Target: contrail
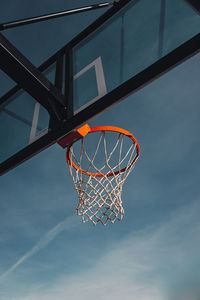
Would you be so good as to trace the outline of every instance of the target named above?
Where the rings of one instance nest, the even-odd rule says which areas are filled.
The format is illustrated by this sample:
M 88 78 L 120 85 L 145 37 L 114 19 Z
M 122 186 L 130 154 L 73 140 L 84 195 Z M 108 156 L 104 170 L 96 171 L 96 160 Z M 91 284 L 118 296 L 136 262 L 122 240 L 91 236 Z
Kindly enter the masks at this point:
M 80 220 L 75 216 L 71 216 L 69 217 L 68 217 L 62 221 L 58 223 L 58 224 L 45 234 L 43 238 L 38 241 L 32 248 L 31 250 L 30 250 L 24 255 L 12 266 L 5 272 L 0 276 L 0 281 L 4 279 L 6 277 L 24 262 L 29 258 L 45 247 L 58 235 L 64 230 L 73 228 L 80 224 Z

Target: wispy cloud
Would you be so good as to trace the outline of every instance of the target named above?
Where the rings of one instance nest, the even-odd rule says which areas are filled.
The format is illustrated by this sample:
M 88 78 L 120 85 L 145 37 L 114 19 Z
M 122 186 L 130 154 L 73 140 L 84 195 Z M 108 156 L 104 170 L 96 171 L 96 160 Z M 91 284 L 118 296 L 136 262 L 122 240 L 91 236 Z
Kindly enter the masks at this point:
M 63 300 L 65 299 L 82 300 L 102 299 L 107 300 L 128 300 L 132 299 L 149 300 L 178 300 L 187 299 L 194 300 L 199 299 L 200 273 L 198 268 L 200 243 L 199 237 L 200 233 L 200 226 L 199 215 L 200 203 L 193 205 L 189 205 L 178 212 L 176 211 L 169 219 L 167 223 L 163 223 L 157 228 L 149 229 L 130 235 L 123 240 L 119 240 L 117 244 L 112 244 L 110 250 L 104 255 L 98 258 L 95 264 L 90 269 L 79 272 L 71 276 L 65 276 L 53 285 L 42 291 L 38 289 L 24 297 L 16 297 L 12 300 L 51 300 L 56 299 Z
M 44 235 L 29 251 L 25 254 L 13 265 L 5 272 L 0 276 L 0 281 L 1 281 L 10 274 L 23 263 L 28 259 L 34 255 L 39 251 L 44 248 L 53 240 L 63 231 L 67 229 L 68 230 L 80 224 L 80 219 L 75 216 L 70 216 L 60 222 Z

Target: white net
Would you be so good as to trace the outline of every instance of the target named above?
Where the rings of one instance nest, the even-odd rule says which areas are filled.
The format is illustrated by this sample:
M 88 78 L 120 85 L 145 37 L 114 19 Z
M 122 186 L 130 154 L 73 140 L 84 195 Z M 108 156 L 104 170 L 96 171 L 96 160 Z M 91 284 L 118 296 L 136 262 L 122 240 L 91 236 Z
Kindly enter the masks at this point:
M 77 214 L 82 216 L 82 221 L 86 222 L 90 220 L 95 226 L 99 222 L 105 226 L 109 220 L 113 224 L 116 219 L 121 220 L 124 214 L 124 210 L 122 206 L 121 194 L 123 185 L 127 177 L 133 169 L 138 156 L 135 142 L 125 137 L 129 142 L 128 148 L 125 152 L 123 151 L 124 135 L 120 133 L 117 133 L 117 137 L 113 144 L 111 149 L 108 150 L 106 139 L 107 135 L 106 131 L 101 131 L 95 150 L 92 155 L 89 156 L 86 150 L 86 143 L 84 143 L 85 138 L 81 138 L 79 153 L 75 153 L 72 145 L 70 149 L 70 161 L 69 165 L 72 178 L 79 197 L 79 203 L 77 209 Z M 98 157 L 98 152 L 103 153 L 104 160 L 101 167 L 95 162 L 95 158 Z M 78 168 L 74 168 L 73 163 L 75 163 Z M 115 165 L 113 167 L 113 161 L 115 161 Z

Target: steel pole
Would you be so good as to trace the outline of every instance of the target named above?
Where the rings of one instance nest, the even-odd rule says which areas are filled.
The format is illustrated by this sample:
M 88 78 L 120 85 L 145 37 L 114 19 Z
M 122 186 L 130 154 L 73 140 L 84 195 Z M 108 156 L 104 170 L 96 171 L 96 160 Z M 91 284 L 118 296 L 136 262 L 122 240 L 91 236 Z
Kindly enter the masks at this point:
M 104 7 L 111 6 L 117 3 L 116 1 L 112 2 L 107 2 L 98 4 L 90 5 L 84 7 L 76 8 L 69 10 L 53 13 L 25 19 L 13 21 L 6 23 L 4 23 L 0 24 L 0 31 L 16 27 L 34 23 L 39 22 L 45 21 L 50 19 L 57 18 L 65 16 L 79 13 L 97 9 L 104 8 Z

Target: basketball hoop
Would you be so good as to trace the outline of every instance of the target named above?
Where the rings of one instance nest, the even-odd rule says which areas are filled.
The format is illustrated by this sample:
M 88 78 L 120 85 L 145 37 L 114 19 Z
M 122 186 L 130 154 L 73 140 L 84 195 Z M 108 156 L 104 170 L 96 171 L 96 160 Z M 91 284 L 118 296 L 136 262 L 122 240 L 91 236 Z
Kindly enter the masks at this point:
M 136 162 L 139 156 L 140 148 L 136 138 L 129 132 L 121 128 L 110 126 L 102 126 L 90 128 L 88 124 L 86 124 L 60 141 L 58 142 L 63 148 L 67 147 L 66 159 L 69 166 L 72 178 L 79 197 L 79 203 L 77 209 L 77 214 L 82 216 L 82 222 L 92 221 L 95 226 L 99 221 L 105 226 L 109 220 L 113 224 L 116 219 L 121 220 L 124 214 L 121 197 L 122 187 L 127 177 L 133 169 Z M 92 154 L 88 154 L 86 135 L 99 133 L 95 149 Z M 99 152 L 101 152 L 100 156 L 101 166 L 98 166 L 99 161 L 95 163 L 95 158 L 97 157 Z M 75 153 L 74 146 L 79 139 L 78 154 Z M 112 141 L 112 147 L 108 153 L 108 145 Z M 115 135 L 112 139 L 108 138 L 108 133 Z M 125 152 L 123 151 L 124 143 L 126 143 Z

